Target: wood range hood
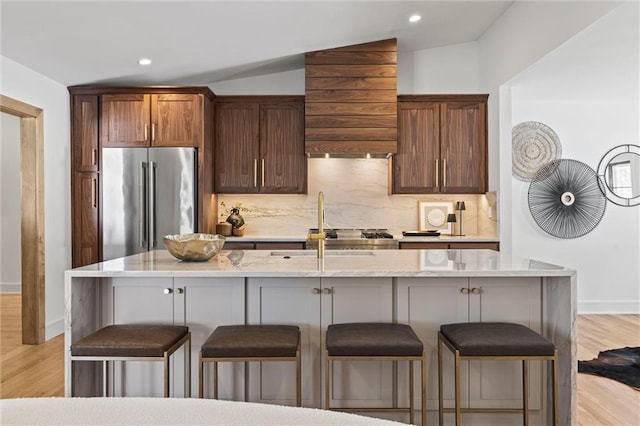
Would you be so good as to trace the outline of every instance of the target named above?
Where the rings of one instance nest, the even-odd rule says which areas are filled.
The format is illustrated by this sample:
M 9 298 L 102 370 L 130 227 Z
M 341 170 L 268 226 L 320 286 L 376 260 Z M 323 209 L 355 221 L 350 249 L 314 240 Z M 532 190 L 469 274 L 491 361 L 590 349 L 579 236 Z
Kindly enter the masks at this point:
M 336 157 L 385 157 L 397 151 L 397 40 L 394 38 L 380 41 L 306 53 L 305 58 L 305 153 L 313 157 L 327 156 Z

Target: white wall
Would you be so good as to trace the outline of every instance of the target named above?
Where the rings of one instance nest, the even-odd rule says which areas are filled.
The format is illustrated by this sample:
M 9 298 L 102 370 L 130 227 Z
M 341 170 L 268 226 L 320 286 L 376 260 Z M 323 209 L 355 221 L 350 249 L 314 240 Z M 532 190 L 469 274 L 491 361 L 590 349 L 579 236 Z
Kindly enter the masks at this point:
M 592 2 L 586 1 L 564 2 L 548 2 L 515 2 L 485 33 L 478 41 L 478 85 L 480 92 L 490 93 L 488 106 L 489 160 L 489 188 L 498 192 L 500 225 L 498 233 L 501 240 L 501 250 L 512 251 L 511 192 L 511 143 L 510 92 L 500 88 L 513 77 L 613 8 L 618 4 L 614 2 Z
M 0 245 L 0 292 L 21 292 L 21 260 L 20 243 L 21 239 L 20 182 L 20 121 L 18 117 L 0 112 Z
M 295 70 L 239 79 L 223 81 L 210 84 L 209 88 L 217 95 L 304 95 L 305 91 L 305 73 L 303 68 Z
M 476 42 L 460 44 L 411 52 L 398 52 L 398 94 L 459 93 L 478 93 L 478 69 L 477 46 Z
M 510 82 L 512 97 L 512 126 L 524 121 L 541 121 L 555 130 L 562 144 L 562 157 L 580 161 L 597 170 L 601 157 L 613 147 L 623 144 L 638 144 L 640 139 L 640 9 L 637 3 L 628 3 L 614 10 L 568 41 Z M 528 210 L 527 201 L 528 183 L 512 178 L 513 253 L 575 268 L 578 272 L 578 312 L 583 313 L 640 313 L 640 207 L 622 207 L 608 202 L 604 216 L 595 229 L 581 238 L 562 240 L 548 235 L 535 224 Z
M 44 166 L 45 210 L 45 316 L 46 327 L 45 336 L 48 339 L 64 331 L 64 270 L 70 268 L 71 251 L 70 232 L 70 126 L 69 97 L 66 87 L 7 58 L 1 57 L 0 91 L 2 94 L 43 109 L 44 129 Z

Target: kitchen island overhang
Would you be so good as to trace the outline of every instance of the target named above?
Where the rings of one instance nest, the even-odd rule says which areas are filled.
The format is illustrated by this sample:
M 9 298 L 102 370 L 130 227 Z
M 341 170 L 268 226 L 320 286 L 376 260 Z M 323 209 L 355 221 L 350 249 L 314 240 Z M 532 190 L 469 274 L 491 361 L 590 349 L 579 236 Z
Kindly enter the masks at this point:
M 376 279 L 387 278 L 394 300 L 411 279 L 418 279 L 427 286 L 434 280 L 458 278 L 471 284 L 491 281 L 504 282 L 522 279 L 533 279 L 539 283 L 539 331 L 555 343 L 560 353 L 560 424 L 570 424 L 575 417 L 576 350 L 575 339 L 576 297 L 577 274 L 575 270 L 490 250 L 380 250 L 351 253 L 326 251 L 324 259 L 317 259 L 314 251 L 276 250 L 223 251 L 208 262 L 181 262 L 165 251 L 153 251 L 69 270 L 65 274 L 65 343 L 67 350 L 71 343 L 113 320 L 112 281 L 122 278 L 133 279 L 164 279 L 183 280 L 189 278 L 228 278 L 246 289 L 250 282 L 262 278 L 271 280 L 275 278 L 292 279 L 312 278 L 321 281 L 353 279 Z M 411 322 L 404 308 L 393 306 L 393 318 L 399 322 Z M 66 367 L 66 395 L 69 396 L 72 381 L 67 354 Z M 73 383 L 96 388 L 91 378 L 80 380 L 77 373 Z M 545 400 L 552 393 L 546 391 Z M 251 321 L 250 315 L 242 317 Z M 200 349 L 194 346 L 194 353 Z

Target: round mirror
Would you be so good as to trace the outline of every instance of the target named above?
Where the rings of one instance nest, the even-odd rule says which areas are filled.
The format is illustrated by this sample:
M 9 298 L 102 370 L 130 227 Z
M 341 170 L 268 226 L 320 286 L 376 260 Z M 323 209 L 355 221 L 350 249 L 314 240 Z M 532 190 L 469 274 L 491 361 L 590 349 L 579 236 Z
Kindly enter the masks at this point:
M 602 158 L 598 166 L 598 174 L 600 187 L 607 199 L 615 204 L 623 206 L 633 206 L 640 205 L 640 145 L 620 145 L 607 152 Z

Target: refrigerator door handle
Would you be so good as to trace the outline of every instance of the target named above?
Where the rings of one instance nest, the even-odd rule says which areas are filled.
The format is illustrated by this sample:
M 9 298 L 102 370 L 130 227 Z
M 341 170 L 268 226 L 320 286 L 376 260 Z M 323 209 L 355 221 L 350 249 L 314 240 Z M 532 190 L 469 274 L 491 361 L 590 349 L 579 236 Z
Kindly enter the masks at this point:
M 149 161 L 150 166 L 149 193 L 150 194 L 149 198 L 150 210 L 149 218 L 150 226 L 149 225 L 150 233 L 150 248 L 157 248 L 156 223 L 156 171 L 157 163 L 153 161 Z
M 139 181 L 140 185 L 139 198 L 139 211 L 141 212 L 140 217 L 140 234 L 139 238 L 141 247 L 147 248 L 148 243 L 147 224 L 147 214 L 148 210 L 147 205 L 147 162 L 140 162 L 140 177 Z

